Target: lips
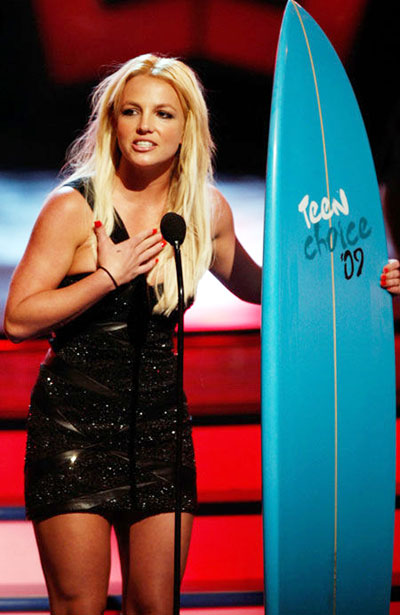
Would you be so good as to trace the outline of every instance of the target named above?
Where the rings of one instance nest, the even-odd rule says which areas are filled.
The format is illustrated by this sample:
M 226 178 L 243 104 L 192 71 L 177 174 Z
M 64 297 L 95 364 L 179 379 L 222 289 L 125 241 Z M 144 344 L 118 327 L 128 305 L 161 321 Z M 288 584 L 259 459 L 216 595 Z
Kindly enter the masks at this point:
M 156 143 L 153 142 L 145 139 L 138 139 L 133 142 L 133 148 L 137 151 L 147 151 L 156 147 Z

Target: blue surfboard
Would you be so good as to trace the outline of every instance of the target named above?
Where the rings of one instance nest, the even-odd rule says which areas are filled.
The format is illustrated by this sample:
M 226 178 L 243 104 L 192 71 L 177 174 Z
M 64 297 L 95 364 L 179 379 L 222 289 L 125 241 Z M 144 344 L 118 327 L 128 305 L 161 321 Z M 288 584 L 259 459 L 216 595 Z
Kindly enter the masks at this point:
M 262 311 L 262 419 L 264 539 L 266 606 L 268 615 L 388 615 L 390 598 L 395 496 L 395 387 L 393 317 L 390 295 L 379 286 L 381 270 L 388 258 L 378 187 L 368 141 L 359 108 L 344 69 L 328 39 L 306 11 L 290 0 L 285 10 L 277 54 L 271 114 L 267 172 Z

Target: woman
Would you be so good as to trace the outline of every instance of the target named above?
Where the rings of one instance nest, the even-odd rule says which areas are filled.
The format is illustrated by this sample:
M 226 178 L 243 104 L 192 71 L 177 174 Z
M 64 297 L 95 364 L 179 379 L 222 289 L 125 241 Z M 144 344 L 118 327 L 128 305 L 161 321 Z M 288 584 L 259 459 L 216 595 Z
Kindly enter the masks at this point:
M 176 414 L 175 364 L 171 339 L 176 322 L 176 275 L 172 250 L 162 239 L 158 226 L 165 211 L 176 211 L 186 219 L 187 235 L 182 250 L 186 305 L 192 302 L 200 276 L 208 268 L 241 299 L 260 302 L 260 270 L 236 241 L 230 207 L 220 193 L 210 186 L 212 146 L 204 97 L 193 72 L 180 60 L 144 55 L 129 61 L 99 84 L 94 93 L 92 115 L 87 129 L 70 151 L 68 179 L 50 195 L 36 223 L 25 254 L 14 275 L 6 308 L 5 331 L 15 342 L 52 332 L 51 347 L 32 393 L 26 460 L 26 510 L 33 521 L 53 615 L 98 615 L 105 609 L 110 562 L 110 527 L 114 525 L 119 544 L 123 581 L 123 613 L 169 614 L 172 608 L 174 491 L 173 486 L 174 437 Z M 186 413 L 183 432 L 182 574 L 185 566 L 196 500 L 195 469 L 190 424 Z

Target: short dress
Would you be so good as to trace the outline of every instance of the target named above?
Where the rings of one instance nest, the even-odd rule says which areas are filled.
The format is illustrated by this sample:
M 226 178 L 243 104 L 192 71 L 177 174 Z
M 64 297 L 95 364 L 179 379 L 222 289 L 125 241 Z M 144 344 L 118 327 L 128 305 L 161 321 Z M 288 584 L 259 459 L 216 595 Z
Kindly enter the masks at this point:
M 25 497 L 27 518 L 38 521 L 63 513 L 86 512 L 99 514 L 114 522 L 121 520 L 133 522 L 145 517 L 175 510 L 175 465 L 177 413 L 176 358 L 172 341 L 177 321 L 177 310 L 167 316 L 152 313 L 156 300 L 154 289 L 148 285 L 144 276 L 139 276 L 129 283 L 119 286 L 74 320 L 54 332 L 50 340 L 50 349 L 42 365 L 32 393 L 27 425 L 28 434 L 25 467 Z M 182 442 L 182 511 L 194 513 L 197 507 L 196 474 L 191 425 L 185 400 Z M 118 217 L 111 237 L 115 244 L 128 238 L 128 232 Z M 60 286 L 64 288 L 91 273 L 83 273 L 65 277 Z M 83 193 L 82 184 L 72 185 Z

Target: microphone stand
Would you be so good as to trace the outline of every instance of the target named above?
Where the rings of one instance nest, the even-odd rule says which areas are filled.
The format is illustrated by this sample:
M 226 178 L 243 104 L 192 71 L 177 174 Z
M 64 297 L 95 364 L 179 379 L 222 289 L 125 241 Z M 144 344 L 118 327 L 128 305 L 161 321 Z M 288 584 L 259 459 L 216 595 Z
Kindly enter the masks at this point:
M 177 339 L 177 414 L 176 437 L 175 480 L 175 522 L 174 545 L 174 592 L 173 615 L 179 615 L 180 611 L 181 556 L 181 514 L 182 492 L 182 442 L 183 420 L 184 401 L 183 390 L 183 378 L 184 326 L 183 322 L 184 308 L 184 293 L 180 245 L 176 239 L 173 244 L 177 275 L 178 297 L 178 316 Z

